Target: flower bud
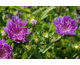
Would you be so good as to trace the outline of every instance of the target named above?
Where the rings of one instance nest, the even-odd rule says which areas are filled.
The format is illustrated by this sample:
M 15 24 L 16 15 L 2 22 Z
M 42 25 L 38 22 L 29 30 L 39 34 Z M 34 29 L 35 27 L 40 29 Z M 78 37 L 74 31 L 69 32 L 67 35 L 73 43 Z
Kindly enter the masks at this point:
M 50 37 L 49 36 L 48 33 L 44 34 L 45 39 L 46 38 Z
M 28 15 L 29 19 L 31 16 L 32 15 Z
M 66 8 L 66 12 L 67 11 L 70 9 Z
M 8 16 L 6 17 L 11 18 L 11 15 L 9 14 L 6 15 Z
M 32 19 L 30 23 L 33 25 L 34 25 L 38 22 L 34 19 Z
M 17 15 L 21 15 L 22 13 L 23 12 L 18 12 Z
M 73 47 L 77 48 L 75 49 L 78 49 L 78 45 L 77 45 Z
M 31 49 L 30 45 L 26 45 L 26 49 Z
M 4 36 L 6 34 L 5 31 L 1 31 L 1 35 Z
M 15 53 L 12 58 L 13 59 L 15 59 L 17 55 L 17 53 Z
M 52 56 L 49 54 L 46 56 L 49 58 Z
M 34 38 L 35 42 L 38 42 L 38 38 Z

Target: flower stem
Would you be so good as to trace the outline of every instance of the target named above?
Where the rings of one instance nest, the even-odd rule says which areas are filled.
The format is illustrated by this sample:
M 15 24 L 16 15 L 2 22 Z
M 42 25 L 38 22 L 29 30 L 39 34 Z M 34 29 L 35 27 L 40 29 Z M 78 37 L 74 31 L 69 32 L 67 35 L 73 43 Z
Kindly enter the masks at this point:
M 57 39 L 49 43 L 52 43 L 56 42 L 61 39 L 61 37 Z
M 34 31 L 34 25 L 31 29 L 30 33 L 24 38 L 28 38 Z

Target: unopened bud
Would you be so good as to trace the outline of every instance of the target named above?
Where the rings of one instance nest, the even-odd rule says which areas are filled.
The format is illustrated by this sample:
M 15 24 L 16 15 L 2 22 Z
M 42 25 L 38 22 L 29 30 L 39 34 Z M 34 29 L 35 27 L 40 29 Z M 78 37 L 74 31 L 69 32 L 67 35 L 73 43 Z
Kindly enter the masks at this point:
M 46 38 L 50 37 L 49 36 L 47 33 L 43 36 Z
M 38 42 L 38 38 L 34 38 L 35 42 Z
M 1 35 L 4 36 L 6 34 L 5 31 L 1 31 Z
M 76 45 L 75 47 L 77 50 L 78 46 L 78 45 Z
M 31 16 L 32 15 L 28 15 L 29 19 Z
M 49 54 L 46 56 L 50 58 L 52 56 Z
M 70 10 L 68 9 L 67 7 L 66 11 Z
M 26 45 L 26 49 L 30 49 L 32 48 L 28 45 Z
M 17 55 L 17 54 L 18 53 L 14 54 L 12 58 L 15 59 Z
M 8 16 L 6 17 L 11 18 L 11 15 L 9 14 L 6 15 Z
M 32 19 L 31 22 L 32 25 L 34 25 L 38 22 L 34 19 Z
M 22 13 L 23 12 L 18 12 L 17 15 L 21 15 Z

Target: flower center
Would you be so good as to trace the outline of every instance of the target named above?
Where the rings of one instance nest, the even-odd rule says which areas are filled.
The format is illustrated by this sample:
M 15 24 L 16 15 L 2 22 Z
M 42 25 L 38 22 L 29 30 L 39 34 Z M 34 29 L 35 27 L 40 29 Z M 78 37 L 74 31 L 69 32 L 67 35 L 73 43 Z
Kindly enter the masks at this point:
M 64 26 L 61 28 L 63 32 L 69 32 L 70 30 L 71 29 L 65 26 Z

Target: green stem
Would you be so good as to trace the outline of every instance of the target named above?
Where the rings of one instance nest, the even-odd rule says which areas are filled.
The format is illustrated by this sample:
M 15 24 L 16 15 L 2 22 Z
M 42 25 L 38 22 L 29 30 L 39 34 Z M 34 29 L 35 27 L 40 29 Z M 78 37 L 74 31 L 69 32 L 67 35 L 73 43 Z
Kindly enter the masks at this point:
M 24 38 L 28 38 L 31 34 L 32 36 L 32 34 L 34 31 L 34 25 L 31 29 L 30 33 Z
M 52 43 L 56 42 L 61 39 L 61 37 L 51 42 Z

